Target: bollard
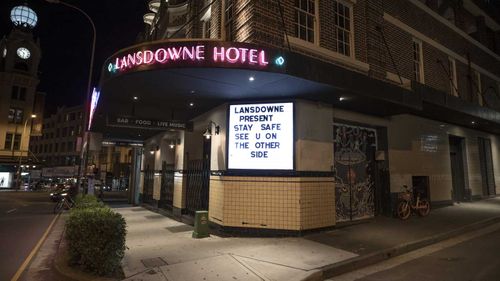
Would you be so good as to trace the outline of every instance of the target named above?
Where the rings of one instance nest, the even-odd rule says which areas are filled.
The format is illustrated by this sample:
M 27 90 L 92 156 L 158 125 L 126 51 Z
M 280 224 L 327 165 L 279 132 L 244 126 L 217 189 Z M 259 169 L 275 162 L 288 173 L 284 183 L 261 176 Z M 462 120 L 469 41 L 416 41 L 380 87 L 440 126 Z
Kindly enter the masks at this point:
M 208 211 L 196 211 L 195 215 L 194 228 L 192 235 L 193 238 L 202 238 L 209 237 L 208 229 Z

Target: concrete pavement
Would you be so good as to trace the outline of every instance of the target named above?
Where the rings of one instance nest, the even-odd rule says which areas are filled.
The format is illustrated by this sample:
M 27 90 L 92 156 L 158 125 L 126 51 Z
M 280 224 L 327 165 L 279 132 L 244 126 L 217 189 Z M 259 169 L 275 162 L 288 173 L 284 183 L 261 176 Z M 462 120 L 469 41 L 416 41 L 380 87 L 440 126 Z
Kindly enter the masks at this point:
M 123 263 L 126 280 L 270 280 L 319 280 L 339 274 L 346 270 L 367 265 L 358 262 L 368 257 L 372 263 L 381 260 L 372 258 L 379 252 L 383 259 L 440 241 L 456 235 L 500 221 L 500 197 L 469 203 L 463 203 L 435 210 L 427 218 L 413 217 L 406 221 L 384 217 L 379 217 L 363 223 L 297 238 L 226 238 L 213 235 L 208 239 L 191 239 L 192 227 L 139 207 L 123 207 L 114 209 L 125 217 L 128 226 L 127 243 L 128 248 Z M 341 264 L 345 267 L 335 267 Z
M 191 238 L 192 227 L 141 207 L 133 207 L 126 205 L 114 205 L 114 210 L 122 214 L 127 222 L 127 250 L 122 265 L 127 280 L 167 280 L 171 281 L 222 280 L 322 280 L 342 273 L 348 270 L 358 269 L 393 256 L 402 254 L 464 233 L 468 235 L 475 229 L 483 230 L 490 225 L 500 225 L 500 197 L 471 203 L 464 203 L 453 206 L 435 210 L 427 218 L 413 217 L 406 221 L 383 217 L 378 217 L 360 224 L 343 227 L 302 237 L 262 238 L 220 237 L 212 234 L 210 238 L 198 239 Z M 74 271 L 70 277 L 61 276 L 51 265 L 63 232 L 63 220 L 59 220 L 21 280 L 92 280 L 91 276 Z
M 338 262 L 357 256 L 355 254 L 301 238 L 224 238 L 213 235 L 204 239 L 191 239 L 192 227 L 139 207 L 124 207 L 114 209 L 123 215 L 127 222 L 127 249 L 123 264 L 124 273 L 128 280 L 204 280 L 208 281 L 237 280 L 301 280 L 315 273 L 317 269 L 332 263 Z

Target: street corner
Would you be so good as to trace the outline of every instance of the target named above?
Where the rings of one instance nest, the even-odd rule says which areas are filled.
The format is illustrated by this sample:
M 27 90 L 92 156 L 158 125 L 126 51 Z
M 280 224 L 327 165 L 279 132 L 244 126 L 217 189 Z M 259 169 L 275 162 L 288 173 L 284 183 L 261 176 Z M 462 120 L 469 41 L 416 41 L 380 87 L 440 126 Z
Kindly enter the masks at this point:
M 262 278 L 230 255 L 223 255 L 197 260 L 159 267 L 165 276 L 170 281 L 193 281 L 197 280 L 210 281 L 232 281 L 236 280 L 249 281 L 259 281 L 263 280 Z
M 170 281 L 157 266 L 154 268 L 149 268 L 146 270 L 142 272 L 136 274 L 127 278 L 123 279 L 123 281 Z

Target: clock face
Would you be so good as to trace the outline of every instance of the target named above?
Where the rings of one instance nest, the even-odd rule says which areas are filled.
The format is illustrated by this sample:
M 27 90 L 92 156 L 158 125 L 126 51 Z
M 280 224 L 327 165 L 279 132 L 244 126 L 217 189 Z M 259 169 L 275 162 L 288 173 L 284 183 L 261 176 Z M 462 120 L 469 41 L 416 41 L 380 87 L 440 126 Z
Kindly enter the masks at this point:
M 16 52 L 19 57 L 23 59 L 28 59 L 30 56 L 30 52 L 27 48 L 23 47 L 21 47 L 17 49 L 17 52 Z

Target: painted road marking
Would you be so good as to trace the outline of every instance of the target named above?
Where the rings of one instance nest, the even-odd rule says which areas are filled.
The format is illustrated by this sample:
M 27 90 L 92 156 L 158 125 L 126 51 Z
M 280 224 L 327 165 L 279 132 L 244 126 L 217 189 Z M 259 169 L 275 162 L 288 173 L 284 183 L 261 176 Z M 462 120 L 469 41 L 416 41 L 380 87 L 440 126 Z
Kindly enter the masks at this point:
M 389 269 L 418 258 L 429 255 L 436 252 L 456 245 L 463 242 L 491 233 L 500 229 L 500 223 L 497 223 L 485 228 L 471 232 L 434 244 L 428 246 L 381 262 L 364 268 L 341 275 L 327 280 L 340 281 L 354 281 L 381 271 Z
M 26 268 L 28 264 L 29 264 L 31 260 L 38 251 L 41 246 L 45 240 L 60 214 L 59 214 L 55 216 L 50 224 L 38 242 L 25 260 L 21 265 L 15 274 L 12 278 L 11 281 L 17 281 Z
M 14 209 L 12 209 L 6 212 L 8 214 L 13 212 L 17 210 L 15 207 Z

